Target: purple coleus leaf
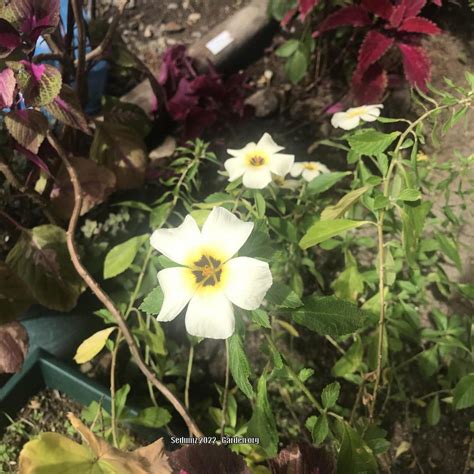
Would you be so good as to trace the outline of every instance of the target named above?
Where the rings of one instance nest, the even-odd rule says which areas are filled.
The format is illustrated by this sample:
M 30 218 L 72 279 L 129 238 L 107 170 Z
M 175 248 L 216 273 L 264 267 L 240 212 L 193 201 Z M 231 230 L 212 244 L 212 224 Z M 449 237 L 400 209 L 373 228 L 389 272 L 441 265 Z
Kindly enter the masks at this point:
M 304 21 L 310 12 L 316 7 L 319 2 L 319 0 L 298 0 L 298 8 L 300 15 L 301 22 L 302 21 Z
M 322 32 L 337 28 L 341 26 L 348 26 L 359 27 L 368 26 L 372 23 L 370 18 L 366 9 L 365 9 L 360 6 L 355 5 L 349 6 L 340 9 L 328 16 L 321 24 L 317 32 Z
M 441 29 L 434 23 L 427 19 L 420 17 L 416 17 L 412 18 L 409 18 L 403 21 L 397 30 L 412 33 L 418 33 L 423 34 L 436 35 L 441 33 Z
M 15 90 L 16 82 L 13 71 L 9 68 L 4 68 L 0 73 L 0 109 L 7 108 L 11 108 L 14 98 L 14 94 Z
M 363 0 L 360 5 L 369 12 L 383 19 L 388 21 L 392 15 L 394 7 L 390 0 Z
M 427 89 L 427 84 L 430 78 L 431 70 L 431 62 L 424 49 L 421 47 L 405 43 L 398 43 L 397 45 L 402 55 L 405 75 L 411 84 L 417 87 L 425 93 Z
M 4 58 L 8 56 L 8 55 L 22 44 L 21 37 L 17 31 L 9 22 L 4 19 L 0 18 L 0 58 Z
M 405 8 L 405 18 L 410 18 L 418 16 L 423 8 L 426 4 L 426 0 L 402 0 L 401 3 Z
M 366 36 L 359 51 L 358 63 L 355 74 L 361 76 L 369 67 L 380 59 L 390 48 L 394 44 L 394 39 L 374 30 L 370 30 Z
M 352 92 L 354 95 L 358 104 L 367 104 L 380 102 L 388 84 L 388 79 L 387 72 L 377 63 L 373 64 L 361 75 L 354 74 L 352 81 Z
M 15 142 L 15 148 L 19 153 L 23 155 L 38 168 L 42 171 L 48 176 L 51 176 L 50 170 L 44 160 L 38 155 L 32 152 L 26 148 Z

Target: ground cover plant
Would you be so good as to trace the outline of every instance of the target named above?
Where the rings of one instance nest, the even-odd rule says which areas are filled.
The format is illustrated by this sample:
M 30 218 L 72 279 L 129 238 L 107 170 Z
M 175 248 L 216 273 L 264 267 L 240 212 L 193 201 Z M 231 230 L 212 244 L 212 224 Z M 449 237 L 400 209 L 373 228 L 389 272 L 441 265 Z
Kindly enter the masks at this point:
M 301 472 L 340 473 L 410 472 L 410 462 L 424 472 L 413 448 L 413 435 L 396 433 L 399 412 L 414 425 L 435 427 L 448 418 L 458 419 L 458 429 L 469 435 L 468 411 L 474 404 L 470 306 L 474 297 L 472 282 L 457 279 L 464 266 L 460 230 L 472 217 L 472 156 L 455 153 L 442 163 L 427 154 L 454 127 L 462 127 L 474 104 L 474 75 L 469 71 L 437 88 L 429 83 L 428 64 L 415 36 L 440 31 L 420 14 L 426 2 L 340 2 L 339 10 L 328 13 L 325 2 L 270 2 L 270 13 L 285 21 L 303 21 L 302 41 L 290 39 L 276 53 L 288 59 L 286 69 L 293 83 L 302 79 L 321 35 L 345 24 L 369 29 L 360 55 L 352 58 L 352 107 L 340 104 L 324 117 L 331 131 L 313 144 L 320 156 L 331 150 L 344 160 L 341 169 L 299 155 L 267 131 L 222 152 L 202 136 L 205 128 L 244 114 L 244 76 L 221 77 L 213 68 L 208 74 L 197 74 L 181 46 L 167 51 L 158 78 L 118 39 L 117 26 L 127 2 L 121 2 L 111 24 L 101 30 L 98 20 L 86 24 L 80 1 L 70 1 L 67 24 L 60 23 L 59 2 L 14 0 L 0 9 L 2 130 L 0 169 L 4 177 L 0 218 L 14 230 L 0 269 L 0 370 L 5 373 L 19 372 L 29 343 L 19 317 L 32 304 L 69 312 L 85 294 L 94 298 L 92 318 L 100 318 L 105 326 L 78 345 L 73 360 L 84 368 L 103 360 L 112 402 L 108 411 L 100 399 L 67 418 L 67 433 L 37 432 L 22 448 L 17 465 L 20 473 L 90 472 L 273 473 Z M 89 89 L 85 73 L 105 58 L 138 71 L 151 82 L 156 101 L 152 119 L 137 107 L 107 96 L 98 114 L 85 113 Z M 383 102 L 387 74 L 379 60 L 393 46 L 400 50 L 417 115 L 390 117 Z M 146 140 L 154 124 L 151 119 L 177 121 L 181 141 L 168 158 L 151 165 L 147 161 Z M 161 431 L 150 443 L 130 435 L 130 427 L 138 425 Z M 469 472 L 472 443 L 452 465 L 456 472 Z M 41 36 L 53 52 L 35 56 L 35 43 Z M 311 15 L 327 13 L 312 36 Z M 13 207 L 17 194 L 30 204 L 20 209 Z M 366 51 L 374 41 L 381 50 L 369 58 Z M 139 402 L 140 412 L 132 413 L 127 404 Z M 148 188 L 148 193 L 122 193 L 138 188 Z M 221 115 L 224 104 L 236 114 Z M 0 453 L 9 462 L 10 446 Z

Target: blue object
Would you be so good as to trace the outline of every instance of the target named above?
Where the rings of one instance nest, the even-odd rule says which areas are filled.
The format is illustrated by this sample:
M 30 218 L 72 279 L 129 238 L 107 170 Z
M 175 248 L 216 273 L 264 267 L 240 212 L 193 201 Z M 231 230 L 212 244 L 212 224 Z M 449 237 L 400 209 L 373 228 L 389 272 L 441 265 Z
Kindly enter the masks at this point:
M 109 65 L 105 60 L 100 61 L 90 69 L 88 76 L 88 96 L 85 111 L 89 114 L 94 114 L 100 110 L 101 100 L 105 89 Z M 51 51 L 43 37 L 39 37 L 36 45 L 35 54 L 46 54 L 51 53 Z M 60 17 L 63 25 L 67 25 L 68 9 L 68 0 L 61 0 L 60 5 Z M 73 44 L 75 49 L 77 46 L 77 29 L 75 26 Z M 88 43 L 86 51 L 90 51 L 92 49 Z M 53 61 L 50 63 L 58 66 L 57 61 Z

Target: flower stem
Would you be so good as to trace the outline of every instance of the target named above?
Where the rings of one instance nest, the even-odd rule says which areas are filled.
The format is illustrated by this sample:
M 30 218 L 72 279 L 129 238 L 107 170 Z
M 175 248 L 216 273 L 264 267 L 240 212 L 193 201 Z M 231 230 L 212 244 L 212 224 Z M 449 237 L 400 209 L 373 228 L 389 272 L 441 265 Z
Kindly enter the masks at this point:
M 228 400 L 229 378 L 229 347 L 228 338 L 225 341 L 226 364 L 225 375 L 225 382 L 223 395 L 222 410 L 221 432 L 221 437 L 224 437 L 225 433 L 225 429 L 227 418 L 227 404 Z
M 186 377 L 185 388 L 185 406 L 189 411 L 189 394 L 190 382 L 193 364 L 194 352 L 194 345 L 191 343 L 190 345 L 188 361 Z

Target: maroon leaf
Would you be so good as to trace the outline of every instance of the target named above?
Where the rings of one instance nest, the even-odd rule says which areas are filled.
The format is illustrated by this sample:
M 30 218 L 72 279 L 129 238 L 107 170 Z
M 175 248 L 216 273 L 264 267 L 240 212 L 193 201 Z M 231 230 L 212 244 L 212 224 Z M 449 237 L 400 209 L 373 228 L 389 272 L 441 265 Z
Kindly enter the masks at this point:
M 105 201 L 115 188 L 116 184 L 116 178 L 114 173 L 108 169 L 99 165 L 92 160 L 79 157 L 70 157 L 70 161 L 77 173 L 83 194 L 83 200 L 80 215 L 83 215 L 97 205 Z M 74 205 L 74 190 L 67 171 L 62 167 L 58 174 L 56 184 L 51 193 L 51 202 L 54 210 L 62 218 L 67 219 L 71 216 Z
M 319 0 L 298 0 L 298 9 L 300 13 L 300 17 L 301 21 L 305 20 L 307 16 L 319 2 Z
M 405 18 L 410 18 L 415 17 L 420 13 L 422 9 L 426 4 L 426 0 L 402 0 L 401 4 L 405 6 Z
M 382 57 L 394 43 L 394 39 L 386 36 L 385 35 L 374 30 L 370 30 L 366 36 L 359 51 L 358 63 L 356 71 L 356 75 L 362 75 L 368 68 Z
M 34 301 L 27 287 L 21 278 L 5 264 L 0 261 L 0 325 L 14 320 L 24 312 Z
M 14 50 L 21 45 L 21 39 L 19 34 L 17 31 L 9 22 L 2 18 L 0 18 L 0 58 L 6 57 Z
M 442 5 L 442 0 L 432 0 L 433 3 L 439 7 L 443 6 Z
M 389 26 L 392 28 L 398 28 L 402 21 L 404 17 L 406 12 L 406 8 L 405 5 L 401 4 L 395 7 L 394 7 L 392 15 L 390 17 L 389 22 Z
M 45 116 L 39 111 L 31 109 L 24 109 L 11 111 L 5 116 L 5 124 L 9 132 L 18 143 L 23 147 L 35 154 L 38 152 L 39 148 L 45 137 L 48 129 L 48 122 Z
M 188 445 L 170 453 L 169 460 L 171 466 L 174 472 L 186 471 L 190 474 L 196 473 L 217 474 L 251 474 L 243 458 L 224 446 L 212 445 Z
M 297 9 L 296 8 L 292 8 L 287 11 L 280 23 L 281 27 L 284 28 L 289 24 L 295 15 L 297 11 Z
M 0 326 L 0 373 L 17 373 L 21 368 L 28 349 L 28 335 L 24 327 L 19 322 L 11 322 Z
M 404 21 L 399 27 L 399 31 L 404 31 L 412 33 L 418 33 L 434 35 L 440 34 L 441 32 L 440 28 L 434 23 L 427 19 L 419 17 L 414 18 L 410 18 Z
M 368 68 L 363 75 L 354 74 L 352 81 L 352 92 L 358 104 L 367 104 L 379 102 L 385 91 L 388 83 L 387 72 L 377 63 Z
M 308 443 L 302 442 L 297 444 L 293 444 L 281 450 L 277 457 L 269 461 L 272 474 L 333 474 L 335 471 L 335 465 L 333 457 L 325 450 L 311 445 Z
M 59 95 L 49 104 L 44 107 L 59 121 L 69 126 L 82 131 L 85 133 L 90 134 L 87 123 L 87 120 L 81 109 L 80 103 L 74 91 L 70 86 L 63 84 Z
M 424 49 L 420 47 L 411 45 L 404 43 L 396 43 L 402 55 L 405 74 L 408 81 L 413 85 L 417 87 L 424 92 L 427 90 L 427 82 L 429 81 L 431 74 L 431 62 Z
M 327 17 L 321 24 L 318 30 L 320 32 L 326 31 L 343 26 L 348 26 L 361 27 L 370 25 L 371 21 L 366 9 L 355 5 L 342 8 Z
M 31 151 L 17 143 L 16 145 L 15 143 L 15 149 L 20 153 L 23 155 L 37 167 L 49 176 L 51 176 L 51 174 L 47 165 L 43 159 L 41 158 L 36 154 L 31 152 Z
M 7 108 L 11 107 L 14 97 L 16 82 L 13 71 L 7 67 L 0 72 L 0 109 Z
M 390 0 L 362 0 L 361 6 L 367 10 L 375 15 L 388 21 L 392 14 L 394 8 Z

